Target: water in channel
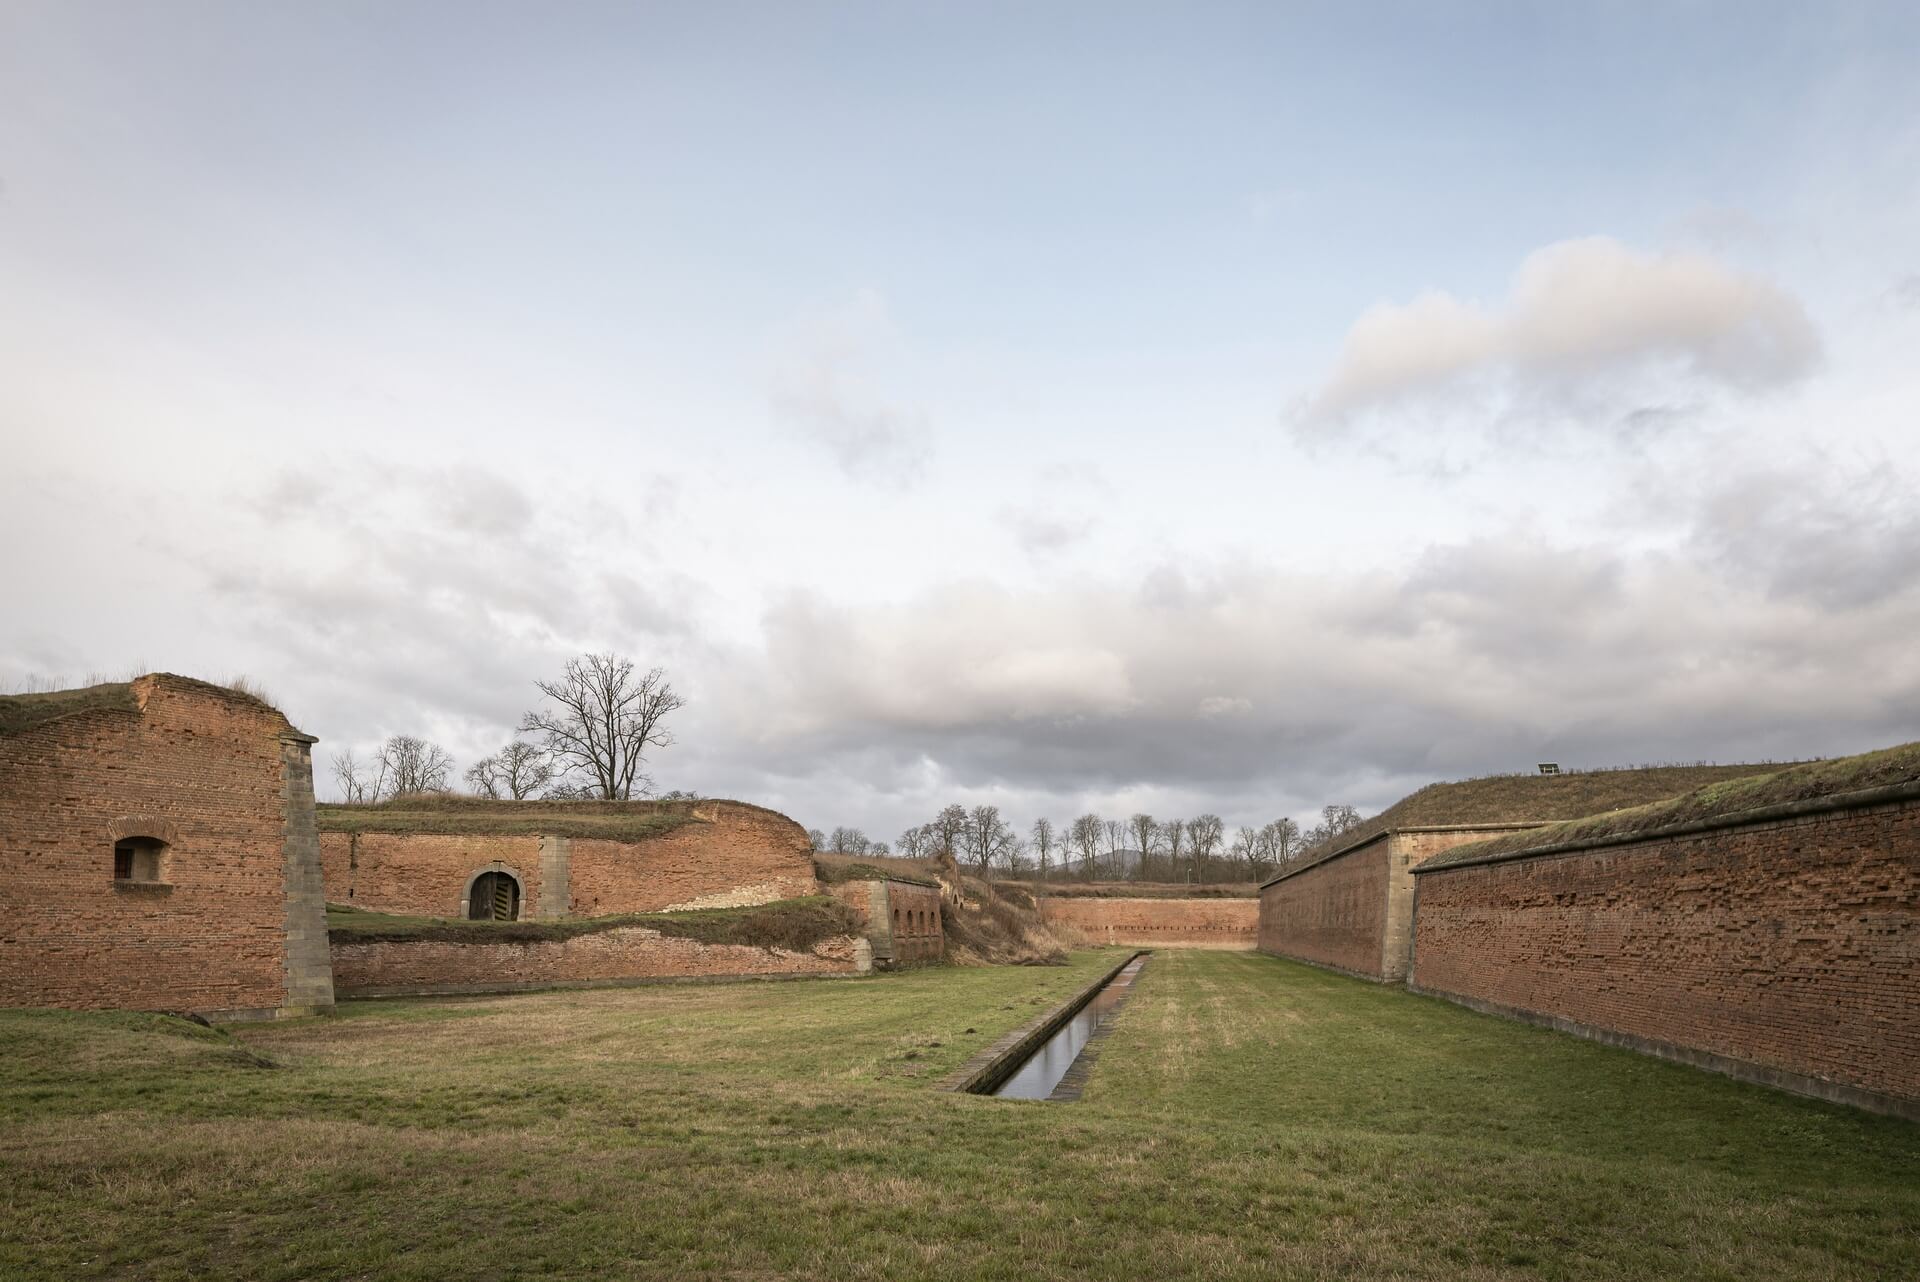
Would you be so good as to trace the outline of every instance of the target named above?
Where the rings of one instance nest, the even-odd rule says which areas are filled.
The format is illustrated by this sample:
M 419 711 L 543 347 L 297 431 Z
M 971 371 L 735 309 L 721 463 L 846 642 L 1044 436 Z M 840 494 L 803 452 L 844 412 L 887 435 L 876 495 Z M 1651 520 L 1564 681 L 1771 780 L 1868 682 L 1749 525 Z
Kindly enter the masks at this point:
M 1136 976 L 1147 960 L 1144 955 L 1134 959 L 1030 1056 L 1008 1079 L 992 1092 L 995 1097 L 1042 1100 L 1047 1099 L 1078 1057 L 1095 1030 L 1111 1012 L 1124 1001 Z

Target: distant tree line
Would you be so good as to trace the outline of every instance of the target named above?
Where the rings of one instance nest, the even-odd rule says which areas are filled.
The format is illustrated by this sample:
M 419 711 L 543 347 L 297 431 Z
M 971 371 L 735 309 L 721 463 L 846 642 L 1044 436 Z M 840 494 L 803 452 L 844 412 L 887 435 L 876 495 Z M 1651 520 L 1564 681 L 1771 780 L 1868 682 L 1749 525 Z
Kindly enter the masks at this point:
M 686 703 L 657 666 L 641 673 L 631 660 L 612 654 L 588 654 L 569 661 L 558 679 L 534 682 L 548 704 L 523 715 L 514 738 L 498 751 L 472 763 L 461 775 L 471 795 L 494 800 L 567 799 L 627 800 L 651 794 L 654 780 L 642 769 L 652 751 L 674 743 L 663 722 Z M 349 747 L 331 758 L 332 773 L 344 801 L 367 805 L 406 795 L 452 794 L 455 763 L 445 748 L 417 735 L 391 735 L 371 758 L 362 759 Z M 690 799 L 693 794 L 674 790 L 666 799 Z
M 1220 816 L 1208 813 L 1189 820 L 1159 818 L 1139 812 L 1122 821 L 1089 812 L 1062 824 L 1041 816 L 1022 834 L 992 805 L 946 806 L 930 822 L 905 829 L 893 845 L 872 841 L 857 827 L 808 831 L 815 849 L 840 854 L 952 860 L 982 876 L 1031 876 L 1046 880 L 1124 880 L 1207 883 L 1265 879 L 1362 822 L 1351 805 L 1324 806 L 1320 823 L 1304 831 L 1294 819 L 1280 818 L 1258 827 L 1240 826 L 1229 835 Z

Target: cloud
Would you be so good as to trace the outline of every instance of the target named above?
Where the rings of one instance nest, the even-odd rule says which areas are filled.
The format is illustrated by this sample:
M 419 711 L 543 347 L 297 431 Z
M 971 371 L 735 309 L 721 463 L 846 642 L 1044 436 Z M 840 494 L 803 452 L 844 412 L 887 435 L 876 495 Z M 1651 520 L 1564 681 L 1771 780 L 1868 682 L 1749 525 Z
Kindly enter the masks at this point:
M 812 796 L 820 779 L 863 778 L 865 814 L 903 820 L 952 796 L 1015 793 L 1040 810 L 1065 812 L 1100 797 L 1179 810 L 1214 809 L 1236 822 L 1283 813 L 1308 816 L 1329 800 L 1376 808 L 1431 780 L 1529 768 L 1537 759 L 1592 766 L 1670 761 L 1783 759 L 1851 751 L 1920 737 L 1920 668 L 1910 640 L 1920 629 L 1920 582 L 1899 567 L 1920 563 L 1920 528 L 1905 479 L 1891 471 L 1806 482 L 1801 469 L 1716 483 L 1696 499 L 1682 528 L 1660 545 L 1557 541 L 1526 528 L 1435 545 L 1400 570 L 1342 575 L 1292 572 L 1268 563 L 1197 565 L 1020 588 L 949 582 L 887 609 L 798 592 L 765 617 L 763 650 L 739 666 L 710 723 L 733 763 L 790 797 Z
M 1564 241 L 1532 252 L 1520 265 L 1505 301 L 1492 308 L 1436 290 L 1402 304 L 1379 304 L 1365 311 L 1348 332 L 1334 368 L 1300 409 L 1301 424 L 1323 427 L 1434 396 L 1540 395 L 1576 398 L 1603 386 L 1680 383 L 1749 394 L 1790 384 L 1807 376 L 1820 359 L 1820 338 L 1800 302 L 1773 284 L 1698 253 L 1642 254 L 1606 237 Z
M 1000 509 L 999 520 L 1022 551 L 1032 558 L 1043 558 L 1056 554 L 1085 541 L 1093 530 L 1093 521 L 1086 517 L 1066 517 L 1035 507 L 1022 508 L 1006 505 Z
M 860 480 L 916 481 L 932 455 L 932 435 L 925 412 L 884 391 L 870 370 L 897 358 L 898 337 L 883 298 L 874 291 L 861 291 L 845 306 L 812 319 L 809 333 L 780 365 L 772 379 L 770 398 L 775 413 L 827 452 L 848 476 Z

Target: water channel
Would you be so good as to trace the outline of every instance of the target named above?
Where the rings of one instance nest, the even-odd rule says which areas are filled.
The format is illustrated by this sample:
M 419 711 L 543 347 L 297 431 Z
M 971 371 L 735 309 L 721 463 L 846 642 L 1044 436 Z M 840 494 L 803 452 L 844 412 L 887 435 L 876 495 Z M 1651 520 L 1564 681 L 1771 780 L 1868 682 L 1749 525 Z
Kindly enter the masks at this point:
M 1132 960 L 1087 1003 L 1056 1031 L 992 1093 L 995 1097 L 1040 1100 L 1047 1099 L 1078 1058 L 1095 1031 L 1127 998 L 1134 980 L 1148 959 L 1143 955 Z

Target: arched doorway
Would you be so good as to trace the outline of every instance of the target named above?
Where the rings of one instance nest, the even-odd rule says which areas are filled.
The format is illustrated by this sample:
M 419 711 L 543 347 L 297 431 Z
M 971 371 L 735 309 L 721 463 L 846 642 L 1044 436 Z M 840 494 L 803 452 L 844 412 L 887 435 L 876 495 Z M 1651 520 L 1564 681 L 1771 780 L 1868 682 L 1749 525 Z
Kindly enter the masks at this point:
M 468 918 L 474 920 L 517 921 L 520 905 L 520 884 L 513 874 L 502 871 L 488 871 L 479 875 L 471 885 L 468 897 Z

